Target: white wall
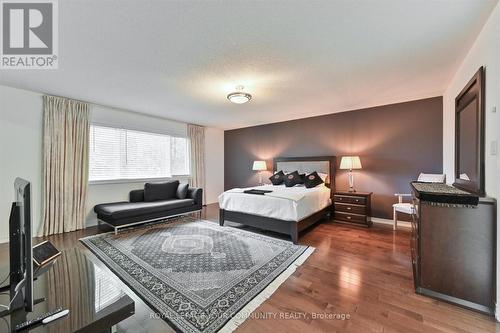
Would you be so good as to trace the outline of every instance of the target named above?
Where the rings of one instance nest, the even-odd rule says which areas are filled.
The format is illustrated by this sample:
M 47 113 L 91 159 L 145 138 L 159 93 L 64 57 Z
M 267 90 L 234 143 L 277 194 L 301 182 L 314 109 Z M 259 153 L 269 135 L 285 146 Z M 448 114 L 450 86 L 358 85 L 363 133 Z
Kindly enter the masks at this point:
M 206 194 L 205 199 L 207 204 L 218 202 L 218 197 L 224 190 L 224 131 L 219 129 L 211 128 L 207 128 L 205 132 L 205 148 L 206 152 L 205 157 L 206 177 Z
M 92 105 L 92 123 L 96 123 L 102 125 L 106 125 L 142 131 L 147 131 L 160 134 L 164 134 L 176 136 L 187 136 L 187 125 L 184 123 L 162 118 L 150 116 L 128 111 L 97 105 Z
M 21 177 L 31 181 L 32 185 L 32 209 L 34 234 L 39 234 L 41 223 L 41 195 L 42 161 L 42 95 L 27 91 L 0 86 L 0 242 L 8 241 L 8 222 L 11 204 L 14 199 L 14 191 L 13 184 L 16 177 Z
M 498 155 L 492 155 L 490 150 L 492 142 L 499 140 L 500 126 L 500 120 L 499 116 L 500 110 L 500 7 L 498 3 L 459 69 L 451 81 L 443 96 L 443 167 L 449 182 L 454 182 L 454 145 L 455 117 L 454 100 L 461 90 L 475 73 L 480 66 L 485 66 L 486 89 L 485 94 L 486 126 L 485 141 L 486 145 L 485 168 L 485 187 L 487 195 L 498 199 L 500 191 L 500 161 Z M 497 304 L 500 304 L 500 261 L 497 264 Z M 497 244 L 500 244 L 500 228 L 497 227 Z M 500 250 L 497 254 L 497 261 L 500 259 Z M 491 112 L 496 105 L 497 113 Z M 500 218 L 496 223 L 500 227 Z
M 0 239 L 1 243 L 8 239 L 8 219 L 10 212 L 10 205 L 14 196 L 13 184 L 15 177 L 22 177 L 31 181 L 33 188 L 33 214 L 34 234 L 41 235 L 41 191 L 42 169 L 42 139 L 43 123 L 42 94 L 0 85 Z M 183 123 L 97 105 L 92 105 L 92 122 L 107 125 L 119 126 L 139 130 L 182 136 L 187 135 L 187 125 Z M 215 128 L 206 128 L 206 203 L 216 202 L 219 194 L 223 192 L 224 164 L 224 138 L 223 131 Z M 89 184 L 86 226 L 97 224 L 95 216 L 91 208 L 98 203 L 128 200 L 129 190 L 143 188 L 143 182 L 133 182 L 129 183 L 97 184 Z
M 449 182 L 454 182 L 454 152 L 455 114 L 454 99 L 481 66 L 485 66 L 486 88 L 485 96 L 486 116 L 486 158 L 485 162 L 486 180 L 486 191 L 488 195 L 496 197 L 498 192 L 498 187 L 496 175 L 498 170 L 498 157 L 490 155 L 490 146 L 492 141 L 498 140 L 499 118 L 498 114 L 500 110 L 496 113 L 492 113 L 492 108 L 496 106 L 500 108 L 500 5 L 497 5 L 471 49 L 445 91 L 443 98 L 443 166 Z

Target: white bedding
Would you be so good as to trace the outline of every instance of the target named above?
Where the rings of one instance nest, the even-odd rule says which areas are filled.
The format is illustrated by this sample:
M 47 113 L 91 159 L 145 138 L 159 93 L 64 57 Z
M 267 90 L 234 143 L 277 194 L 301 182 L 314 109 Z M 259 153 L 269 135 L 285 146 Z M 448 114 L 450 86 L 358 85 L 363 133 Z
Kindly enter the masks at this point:
M 331 204 L 330 193 L 330 189 L 324 185 L 320 185 L 314 188 L 309 189 L 303 186 L 286 187 L 283 185 L 264 185 L 240 189 L 239 188 L 226 191 L 219 196 L 219 205 L 221 209 L 257 215 L 284 220 L 293 221 L 299 221 L 326 207 Z M 247 189 L 273 190 L 273 193 L 269 195 L 264 195 L 246 194 L 242 192 Z

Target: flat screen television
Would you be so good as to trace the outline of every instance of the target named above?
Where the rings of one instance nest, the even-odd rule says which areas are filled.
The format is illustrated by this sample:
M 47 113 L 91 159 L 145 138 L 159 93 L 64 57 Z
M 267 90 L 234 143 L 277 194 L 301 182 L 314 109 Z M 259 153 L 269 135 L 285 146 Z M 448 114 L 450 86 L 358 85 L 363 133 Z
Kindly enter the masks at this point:
M 33 311 L 33 278 L 33 259 L 32 236 L 31 205 L 31 185 L 29 181 L 17 177 L 14 184 L 15 194 L 15 200 L 12 204 L 11 212 L 9 221 L 10 275 L 10 291 L 11 299 L 10 312 L 24 307 L 27 312 Z

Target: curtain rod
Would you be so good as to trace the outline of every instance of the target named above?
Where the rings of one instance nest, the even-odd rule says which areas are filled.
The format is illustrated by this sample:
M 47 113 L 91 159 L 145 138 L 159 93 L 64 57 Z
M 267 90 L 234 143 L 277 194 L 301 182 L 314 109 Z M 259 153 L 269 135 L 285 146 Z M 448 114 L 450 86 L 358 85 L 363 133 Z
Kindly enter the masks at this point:
M 44 96 L 60 98 L 73 100 L 74 101 L 80 102 L 88 104 L 99 105 L 99 106 L 103 106 L 105 105 L 101 105 L 94 103 L 86 101 L 73 98 L 66 97 L 62 96 L 54 95 L 50 94 L 42 93 Z

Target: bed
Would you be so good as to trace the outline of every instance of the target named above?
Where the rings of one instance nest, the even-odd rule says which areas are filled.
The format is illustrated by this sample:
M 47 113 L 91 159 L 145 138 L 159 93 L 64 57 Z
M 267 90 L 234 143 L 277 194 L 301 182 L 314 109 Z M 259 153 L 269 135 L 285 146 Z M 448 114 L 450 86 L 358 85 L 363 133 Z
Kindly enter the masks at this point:
M 299 185 L 287 188 L 283 185 L 268 185 L 231 189 L 225 192 L 219 196 L 220 211 L 219 216 L 219 222 L 222 227 L 225 221 L 231 221 L 262 229 L 289 235 L 296 245 L 300 232 L 329 216 L 332 211 L 333 194 L 335 189 L 335 174 L 336 160 L 335 156 L 320 156 L 318 157 L 281 157 L 273 159 L 273 173 L 282 170 L 288 172 L 296 171 L 308 174 L 315 171 L 326 175 L 326 183 L 309 189 Z M 242 193 L 248 189 L 270 190 L 274 192 L 259 195 Z

